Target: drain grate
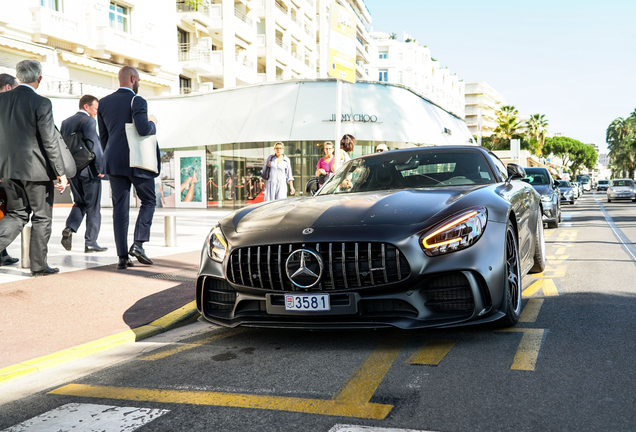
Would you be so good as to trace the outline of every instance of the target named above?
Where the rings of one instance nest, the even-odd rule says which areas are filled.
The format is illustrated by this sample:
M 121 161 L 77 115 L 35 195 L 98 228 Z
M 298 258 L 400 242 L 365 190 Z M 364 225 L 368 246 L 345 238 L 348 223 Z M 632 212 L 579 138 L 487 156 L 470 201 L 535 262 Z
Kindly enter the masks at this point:
M 166 280 L 182 282 L 191 282 L 196 280 L 198 273 L 198 269 L 186 269 L 175 272 L 159 274 L 148 276 L 148 278 Z

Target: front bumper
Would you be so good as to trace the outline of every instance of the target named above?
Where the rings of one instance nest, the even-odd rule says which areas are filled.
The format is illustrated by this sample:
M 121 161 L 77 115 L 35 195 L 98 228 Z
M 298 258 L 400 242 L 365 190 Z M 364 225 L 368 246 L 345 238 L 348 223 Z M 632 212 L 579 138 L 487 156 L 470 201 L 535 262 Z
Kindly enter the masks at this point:
M 629 200 L 633 200 L 636 198 L 636 194 L 633 192 L 618 192 L 608 191 L 607 195 L 608 199 L 617 200 L 622 199 Z
M 400 241 L 391 241 L 407 258 L 410 268 L 410 277 L 396 283 L 373 286 L 351 286 L 346 289 L 324 290 L 315 289 L 294 291 L 272 290 L 232 283 L 227 277 L 227 266 L 210 260 L 204 247 L 201 266 L 196 286 L 197 307 L 203 318 L 213 323 L 229 327 L 239 326 L 326 329 L 333 328 L 380 328 L 385 327 L 412 328 L 439 327 L 495 321 L 504 315 L 500 310 L 504 289 L 504 242 L 505 224 L 489 221 L 485 233 L 475 245 L 463 250 L 432 258 L 425 255 L 418 244 L 419 235 Z M 323 312 L 302 312 L 285 310 L 284 294 L 330 294 L 331 310 Z

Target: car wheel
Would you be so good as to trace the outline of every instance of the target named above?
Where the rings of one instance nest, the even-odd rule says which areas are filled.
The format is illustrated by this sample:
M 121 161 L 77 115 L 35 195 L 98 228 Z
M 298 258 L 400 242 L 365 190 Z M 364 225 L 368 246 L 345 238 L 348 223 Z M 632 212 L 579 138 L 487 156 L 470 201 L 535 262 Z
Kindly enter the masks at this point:
M 558 215 L 558 223 L 561 223 L 562 221 L 562 212 L 559 204 Z
M 559 226 L 560 219 L 560 215 L 553 221 L 549 221 L 547 224 L 549 229 L 557 229 Z
M 498 324 L 503 327 L 508 327 L 513 326 L 518 322 L 521 311 L 521 282 L 522 284 L 519 256 L 518 243 L 516 233 L 510 221 L 508 221 L 506 230 L 505 241 L 505 258 L 504 265 L 505 275 L 503 295 L 501 310 L 505 316 L 498 320 Z
M 609 203 L 611 203 L 611 199 L 608 198 L 607 201 Z
M 544 271 L 546 265 L 545 242 L 544 229 L 540 214 L 538 219 L 536 232 L 534 246 L 535 244 L 534 261 L 534 266 L 531 268 L 530 273 L 540 273 Z
M 571 205 L 574 205 L 575 204 L 575 200 L 573 198 L 570 202 Z

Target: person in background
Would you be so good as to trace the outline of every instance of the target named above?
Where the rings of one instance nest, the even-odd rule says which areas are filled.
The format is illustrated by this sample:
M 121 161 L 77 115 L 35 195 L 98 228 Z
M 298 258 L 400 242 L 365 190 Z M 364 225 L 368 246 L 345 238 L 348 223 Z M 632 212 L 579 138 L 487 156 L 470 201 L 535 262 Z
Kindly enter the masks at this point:
M 140 136 L 156 135 L 156 117 L 147 114 L 147 103 L 145 99 L 137 95 L 140 83 L 138 70 L 130 66 L 125 66 L 120 69 L 118 76 L 120 87 L 117 91 L 101 99 L 98 114 L 99 137 L 104 153 L 103 161 L 104 173 L 109 176 L 112 193 L 114 238 L 119 259 L 117 269 L 125 269 L 134 265 L 127 255 L 135 257 L 142 264 L 152 265 L 153 261 L 144 253 L 143 244 L 149 240 L 156 203 L 154 178 L 160 174 L 160 151 L 156 149 L 157 165 L 157 172 L 131 167 L 129 159 L 130 151 L 124 125 L 133 122 Z M 134 244 L 128 249 L 129 208 L 131 184 L 133 185 L 141 204 L 135 225 Z
M 266 181 L 264 193 L 264 201 L 274 200 L 287 198 L 287 187 L 286 183 L 288 183 L 290 188 L 290 194 L 294 196 L 295 192 L 293 184 L 293 178 L 290 160 L 284 154 L 284 144 L 278 141 L 274 147 L 274 155 L 269 156 L 266 163 L 263 167 L 263 172 L 266 166 L 270 167 L 269 179 Z
M 18 81 L 11 75 L 4 73 L 0 75 L 0 93 L 12 90 L 19 85 Z M 17 263 L 20 259 L 11 257 L 5 249 L 1 249 L 0 252 L 0 265 L 9 265 Z M 2 184 L 0 181 L 0 188 L 2 188 Z M 5 192 L 2 189 L 3 197 Z M 6 197 L 2 199 L 4 199 L 6 204 Z
M 47 245 L 51 235 L 53 200 L 54 189 L 62 193 L 67 186 L 68 182 L 60 149 L 60 140 L 54 124 L 52 105 L 50 100 L 35 93 L 42 80 L 42 66 L 38 61 L 29 59 L 19 62 L 16 66 L 17 77 L 21 84 L 13 90 L 0 93 L 0 162 L 0 177 L 7 196 L 7 215 L 0 220 L 0 250 L 4 250 L 21 232 L 30 219 L 32 224 L 29 251 L 31 276 L 51 275 L 59 272 L 59 268 L 51 268 L 47 262 Z M 54 184 L 56 178 L 58 183 Z
M 334 164 L 335 158 L 333 154 L 334 150 L 334 146 L 332 142 L 324 142 L 324 149 L 325 155 L 319 159 L 315 175 L 318 176 L 319 180 L 318 182 L 321 187 L 329 177 L 329 174 L 334 172 Z
M 353 136 L 349 134 L 345 134 L 342 138 L 340 144 L 340 150 L 339 166 L 347 162 L 351 159 L 349 153 L 353 151 L 356 140 Z
M 85 140 L 90 140 L 93 144 L 94 160 L 70 181 L 74 204 L 66 221 L 66 226 L 62 233 L 61 245 L 69 252 L 72 248 L 72 234 L 75 233 L 86 215 L 85 248 L 85 253 L 100 252 L 108 251 L 106 247 L 100 247 L 97 243 L 97 238 L 99 234 L 101 225 L 101 180 L 104 176 L 102 164 L 103 154 L 96 128 L 96 119 L 99 102 L 95 96 L 85 95 L 80 98 L 78 112 L 62 122 L 60 131 L 63 137 L 68 137 L 77 131 L 82 133 Z
M 383 152 L 388 151 L 388 146 L 387 148 L 386 144 L 382 143 L 382 144 L 377 145 L 375 151 L 376 153 L 380 153 Z

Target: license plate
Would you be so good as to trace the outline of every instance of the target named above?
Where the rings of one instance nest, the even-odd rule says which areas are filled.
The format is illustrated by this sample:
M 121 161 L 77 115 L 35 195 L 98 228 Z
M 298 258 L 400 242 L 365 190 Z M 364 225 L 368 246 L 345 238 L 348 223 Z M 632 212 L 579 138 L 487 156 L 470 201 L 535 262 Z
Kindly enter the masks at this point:
M 287 294 L 285 297 L 285 309 L 291 311 L 330 311 L 330 303 L 329 294 L 309 295 L 293 294 L 295 295 Z

